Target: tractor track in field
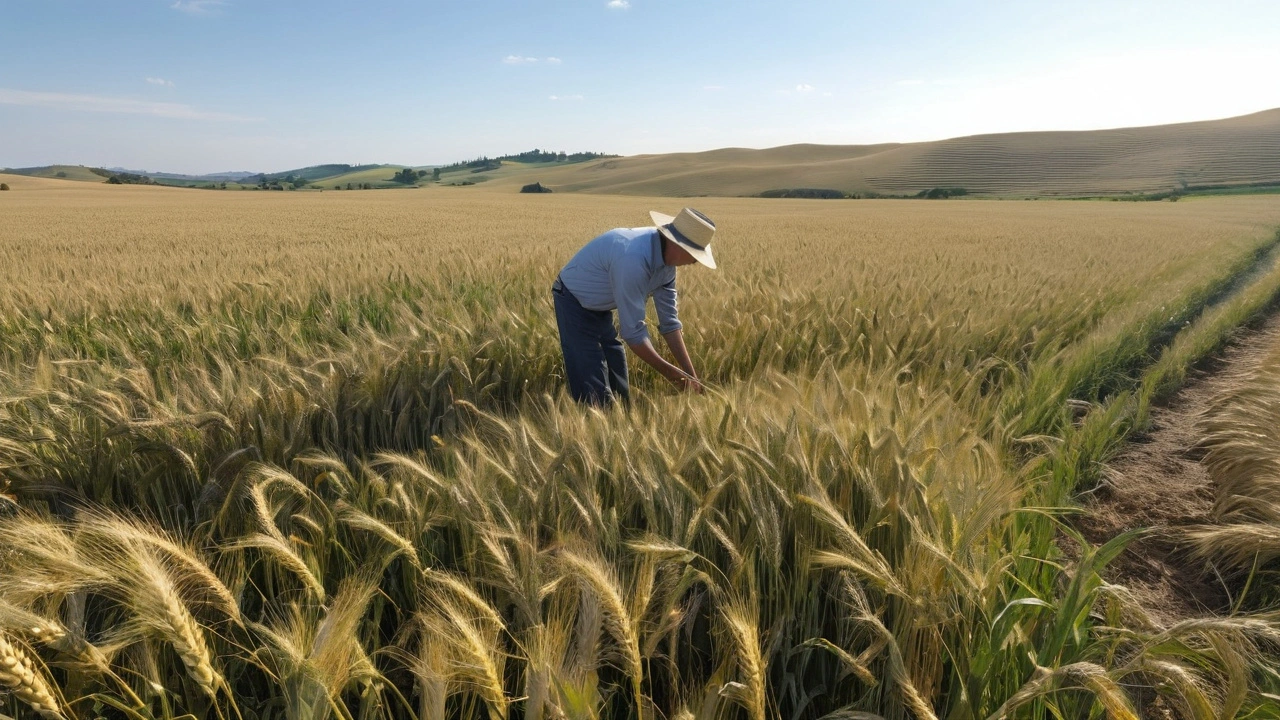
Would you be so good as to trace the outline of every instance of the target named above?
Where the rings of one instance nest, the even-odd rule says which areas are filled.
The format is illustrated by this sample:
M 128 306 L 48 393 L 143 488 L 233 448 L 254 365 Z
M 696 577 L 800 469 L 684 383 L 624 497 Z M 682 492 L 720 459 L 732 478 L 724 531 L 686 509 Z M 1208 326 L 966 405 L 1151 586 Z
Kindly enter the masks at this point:
M 1191 559 L 1184 550 L 1180 531 L 1187 526 L 1215 523 L 1211 514 L 1215 490 L 1198 446 L 1201 436 L 1196 423 L 1215 396 L 1239 383 L 1242 374 L 1249 372 L 1280 340 L 1280 313 L 1274 313 L 1257 325 L 1241 329 L 1224 351 L 1193 370 L 1183 388 L 1168 403 L 1152 409 L 1150 425 L 1107 464 L 1103 483 L 1083 501 L 1085 512 L 1072 522 L 1088 541 L 1098 546 L 1123 532 L 1137 528 L 1149 528 L 1149 532 L 1131 543 L 1103 574 L 1109 582 L 1126 586 L 1156 621 L 1169 624 L 1188 618 L 1228 613 L 1232 599 L 1227 586 L 1211 567 Z

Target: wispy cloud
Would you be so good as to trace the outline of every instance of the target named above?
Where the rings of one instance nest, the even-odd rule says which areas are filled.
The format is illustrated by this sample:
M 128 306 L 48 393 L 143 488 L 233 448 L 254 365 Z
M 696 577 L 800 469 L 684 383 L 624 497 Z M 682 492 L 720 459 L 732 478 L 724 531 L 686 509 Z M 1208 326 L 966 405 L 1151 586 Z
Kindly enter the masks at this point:
M 149 84 L 159 86 L 173 87 L 174 85 L 173 81 L 163 79 L 156 77 L 148 77 L 144 80 Z
M 17 90 L 0 87 L 0 104 L 50 108 L 59 110 L 144 115 L 174 119 L 235 122 L 251 122 L 259 119 L 225 113 L 204 111 L 186 104 L 144 101 L 116 97 Z
M 629 9 L 631 6 L 629 0 L 611 0 L 607 3 L 607 7 L 611 9 L 624 10 Z
M 559 65 L 563 62 L 559 57 L 549 56 L 544 59 L 536 57 L 516 55 L 512 54 L 503 58 L 502 63 L 510 65 L 525 65 L 536 64 L 541 62 L 550 65 Z
M 584 96 L 580 94 L 575 94 L 571 95 L 550 95 L 548 100 L 555 101 L 579 101 L 584 99 Z
M 205 15 L 210 14 L 222 7 L 228 4 L 226 0 L 176 0 L 169 6 L 173 9 L 178 10 L 194 15 Z
M 778 91 L 780 95 L 786 96 L 805 97 L 814 97 L 818 96 L 825 97 L 833 97 L 832 91 L 821 91 L 816 87 L 808 83 L 799 83 L 792 88 L 782 89 Z

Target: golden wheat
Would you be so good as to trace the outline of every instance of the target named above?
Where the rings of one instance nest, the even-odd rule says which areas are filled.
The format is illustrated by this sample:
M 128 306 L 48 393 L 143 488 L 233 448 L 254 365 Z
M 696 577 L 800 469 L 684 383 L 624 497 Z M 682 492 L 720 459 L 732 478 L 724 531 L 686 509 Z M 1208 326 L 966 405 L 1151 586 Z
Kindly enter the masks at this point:
M 1280 346 L 1273 337 L 1263 354 L 1214 398 L 1197 425 L 1202 437 L 1200 444 L 1205 450 L 1204 462 L 1213 477 L 1215 494 L 1214 517 L 1217 524 L 1186 529 L 1186 535 L 1193 544 L 1196 555 L 1237 571 L 1268 566 L 1280 556 L 1280 408 Z
M 90 188 L 15 193 L 0 232 L 0 430 L 0 620 L 13 648 L 52 659 L 72 704 L 95 695 L 135 709 L 165 698 L 178 714 L 237 716 L 248 706 L 298 718 L 584 718 L 614 717 L 974 718 L 1051 708 L 1065 718 L 1134 712 L 1123 683 L 1157 677 L 1160 696 L 1195 715 L 1264 705 L 1277 619 L 1266 615 L 1161 627 L 1100 580 L 1097 554 L 1065 563 L 1047 505 L 1062 504 L 1121 431 L 1109 408 L 1129 397 L 1170 339 L 1242 284 L 1265 296 L 1251 274 L 1274 247 L 1280 202 L 1267 196 L 1148 204 L 698 200 L 721 226 L 723 273 L 681 272 L 682 317 L 708 396 L 675 396 L 641 368 L 634 373 L 636 400 L 629 411 L 581 410 L 566 399 L 547 285 L 579 243 L 610 226 L 644 223 L 651 199 L 396 192 L 281 194 Z M 66 639 L 105 641 L 97 662 L 61 663 L 81 652 Z M 1170 377 L 1200 356 L 1193 350 L 1166 355 Z M 144 700 L 131 694 L 134 676 L 154 682 Z M 42 227 L 38 244 L 21 229 Z
M 8 692 L 12 693 L 43 718 L 63 718 L 60 706 L 42 669 L 32 661 L 21 646 L 4 634 L 0 632 L 0 685 Z

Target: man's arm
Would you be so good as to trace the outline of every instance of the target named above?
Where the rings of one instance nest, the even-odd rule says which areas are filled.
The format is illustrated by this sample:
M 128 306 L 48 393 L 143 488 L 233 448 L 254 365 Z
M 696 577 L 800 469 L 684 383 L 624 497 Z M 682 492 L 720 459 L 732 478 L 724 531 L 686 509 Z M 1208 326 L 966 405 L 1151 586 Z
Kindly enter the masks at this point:
M 657 351 L 650 339 L 645 323 L 646 287 L 647 272 L 637 263 L 619 262 L 611 268 L 611 281 L 619 318 L 619 334 L 634 353 L 680 389 L 701 389 L 696 380 L 679 367 L 665 360 Z M 672 282 L 662 294 L 663 302 L 659 304 L 655 292 L 655 301 L 661 318 L 674 325 L 674 329 L 664 328 L 668 334 L 679 331 L 680 324 L 674 316 L 674 285 Z M 682 360 L 678 354 L 677 359 L 690 368 L 686 351 Z M 682 338 L 680 344 L 683 349 Z
M 647 336 L 637 343 L 628 342 L 628 346 L 633 352 L 667 379 L 681 389 L 694 389 L 701 393 L 701 386 L 692 375 L 662 358 Z
M 684 382 L 679 383 L 682 388 L 701 393 L 703 388 L 697 379 L 697 375 L 684 343 L 681 329 L 682 325 L 678 317 L 678 299 L 674 277 L 667 283 L 653 291 L 652 297 L 659 321 L 658 328 L 677 363 L 684 373 Z
M 677 328 L 669 332 L 663 334 L 664 339 L 673 356 L 686 375 L 691 379 L 688 389 L 701 393 L 702 387 L 684 342 L 681 328 Z

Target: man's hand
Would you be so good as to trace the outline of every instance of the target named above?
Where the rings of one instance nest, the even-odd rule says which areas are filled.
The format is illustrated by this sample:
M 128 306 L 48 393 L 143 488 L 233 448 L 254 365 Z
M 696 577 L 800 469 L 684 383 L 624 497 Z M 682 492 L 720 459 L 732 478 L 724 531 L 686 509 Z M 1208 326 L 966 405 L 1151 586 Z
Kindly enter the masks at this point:
M 682 332 L 679 328 L 663 335 L 664 339 L 683 371 L 685 378 L 684 390 L 694 392 L 701 395 L 706 391 L 698 378 L 683 340 Z
M 683 378 L 683 389 L 687 392 L 692 392 L 701 395 L 705 393 L 705 389 L 700 381 L 695 377 L 686 377 Z
M 690 391 L 702 394 L 704 390 L 696 375 L 680 368 L 662 358 L 647 337 L 640 343 L 628 343 L 628 347 L 639 357 L 652 367 L 682 391 Z M 681 332 L 677 330 L 664 336 L 670 345 L 671 341 L 670 336 Z M 686 351 L 684 358 L 687 363 L 688 357 Z M 679 346 L 683 351 L 683 342 Z M 691 363 L 687 366 L 692 369 Z

